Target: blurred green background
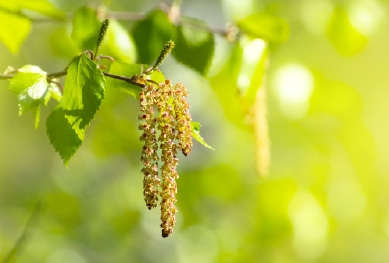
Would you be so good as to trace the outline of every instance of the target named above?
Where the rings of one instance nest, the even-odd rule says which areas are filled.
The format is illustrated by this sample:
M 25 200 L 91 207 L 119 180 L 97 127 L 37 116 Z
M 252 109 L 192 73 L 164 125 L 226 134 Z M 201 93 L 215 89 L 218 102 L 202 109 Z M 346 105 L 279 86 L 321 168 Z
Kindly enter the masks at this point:
M 266 81 L 269 132 L 271 141 L 271 166 L 266 178 L 258 176 L 255 161 L 255 141 L 249 128 L 227 115 L 223 99 L 234 87 L 234 83 L 211 81 L 229 57 L 230 47 L 225 40 L 217 37 L 214 63 L 208 78 L 204 78 L 169 57 L 162 67 L 166 77 L 185 84 L 190 93 L 189 100 L 194 121 L 201 121 L 203 138 L 217 150 L 209 150 L 196 143 L 192 154 L 186 158 L 181 157 L 179 165 L 177 224 L 172 235 L 166 239 L 161 238 L 158 209 L 149 211 L 143 202 L 141 166 L 139 160 L 141 149 L 137 127 L 138 102 L 114 90 L 108 90 L 101 110 L 88 130 L 85 142 L 66 168 L 48 142 L 43 120 L 38 130 L 33 129 L 33 114 L 17 117 L 16 97 L 7 89 L 7 80 L 0 83 L 0 259 L 5 258 L 20 235 L 37 202 L 42 203 L 39 218 L 26 233 L 25 245 L 16 258 L 16 262 L 80 263 L 97 262 L 256 262 L 274 263 L 305 262 L 389 262 L 389 154 L 388 96 L 389 40 L 388 2 L 375 0 L 239 0 L 182 0 L 182 14 L 202 19 L 214 28 L 223 28 L 227 22 L 233 22 L 253 13 L 260 12 L 287 19 L 290 27 L 290 39 L 282 44 L 271 44 Z M 13 55 L 0 43 L 0 68 L 5 70 L 9 64 L 17 68 L 25 64 L 35 64 L 50 72 L 61 71 L 72 56 L 61 53 L 55 48 L 66 41 L 60 35 L 70 29 L 70 24 L 39 22 L 33 24 L 33 29 L 17 54 Z M 93 1 L 95 5 L 103 3 L 112 11 L 146 12 L 158 5 L 159 1 L 127 1 L 113 0 L 103 2 Z M 90 1 L 51 1 L 60 9 L 70 13 Z M 42 119 L 47 117 L 54 104 L 42 110 Z M 231 103 L 229 112 L 240 111 Z

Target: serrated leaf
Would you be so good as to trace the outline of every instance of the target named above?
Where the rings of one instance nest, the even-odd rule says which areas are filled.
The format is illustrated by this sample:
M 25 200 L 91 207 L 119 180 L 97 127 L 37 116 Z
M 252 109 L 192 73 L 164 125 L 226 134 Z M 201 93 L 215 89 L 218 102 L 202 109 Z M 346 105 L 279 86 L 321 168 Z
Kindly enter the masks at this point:
M 95 48 L 101 24 L 97 17 L 96 11 L 89 7 L 85 6 L 78 9 L 75 13 L 72 21 L 73 29 L 72 27 L 71 37 L 75 43 L 79 48 L 82 51 L 89 49 L 93 50 Z
M 237 22 L 237 26 L 246 34 L 254 38 L 260 38 L 270 42 L 282 42 L 286 41 L 289 37 L 289 26 L 288 22 L 284 19 L 277 17 L 265 14 L 254 14 L 249 16 Z
M 79 126 L 80 129 L 84 129 L 90 122 L 93 119 L 96 112 L 100 107 L 101 101 L 104 97 L 104 93 L 105 79 L 100 69 L 98 69 L 97 64 L 84 54 L 75 58 L 68 67 L 67 73 L 67 77 L 65 82 L 63 98 L 61 104 L 65 112 L 69 115 L 74 116 L 80 121 Z
M 177 27 L 175 46 L 173 50 L 173 56 L 180 62 L 186 65 L 200 73 L 200 74 L 205 75 L 211 63 L 212 58 L 214 54 L 214 38 L 213 34 L 208 31 L 206 25 L 200 22 L 195 22 L 202 26 L 202 28 L 197 28 L 192 25 L 188 25 L 184 24 Z
M 27 65 L 19 69 L 17 74 L 11 79 L 9 88 L 12 92 L 16 94 L 17 98 L 19 111 L 19 115 L 23 115 L 26 111 L 35 109 L 44 102 L 48 89 L 47 76 L 46 72 L 42 71 L 39 67 L 31 65 Z
M 169 19 L 168 15 L 163 11 L 158 9 L 149 13 L 143 20 L 136 22 L 133 26 L 132 31 L 132 35 L 137 48 L 138 56 L 138 62 L 150 64 L 155 61 L 163 48 L 166 42 L 171 39 L 174 39 L 174 26 Z
M 111 64 L 110 68 L 109 73 L 130 78 L 133 76 L 138 75 L 138 76 L 145 70 L 147 66 L 143 64 L 131 64 L 115 60 Z M 107 78 L 107 84 L 109 87 L 113 87 L 118 89 L 134 97 L 134 98 L 138 98 L 139 93 L 142 89 L 140 86 L 134 85 L 125 81 L 111 78 Z
M 60 155 L 66 165 L 83 141 L 86 128 L 94 117 L 95 114 L 100 107 L 101 101 L 104 97 L 105 79 L 101 71 L 97 68 L 97 64 L 84 54 L 73 59 L 67 70 L 67 77 L 65 83 L 63 98 L 58 107 L 52 112 L 47 120 L 47 132 L 51 143 Z M 57 124 L 62 129 L 56 129 Z
M 77 133 L 69 122 L 65 113 L 62 107 L 58 107 L 53 110 L 47 119 L 46 122 L 47 133 L 51 143 L 59 154 L 63 160 L 65 165 L 67 165 L 70 159 L 81 145 L 83 138 L 84 137 Z
M 215 149 L 205 142 L 201 135 L 200 136 L 200 132 L 201 124 L 198 122 L 191 122 L 192 136 L 192 137 L 200 143 L 207 148 L 214 150 L 216 150 Z
M 136 60 L 136 48 L 132 38 L 128 33 L 127 29 L 117 21 L 113 19 L 109 20 L 109 25 L 102 44 L 100 49 L 100 53 L 102 54 L 111 56 L 118 60 L 129 63 L 134 63 Z
M 20 15 L 10 13 L 0 10 L 0 22 L 1 26 L 0 35 L 0 40 L 9 50 L 13 54 L 17 54 L 19 50 L 21 45 L 24 41 L 28 35 L 31 29 L 31 22 L 26 18 Z

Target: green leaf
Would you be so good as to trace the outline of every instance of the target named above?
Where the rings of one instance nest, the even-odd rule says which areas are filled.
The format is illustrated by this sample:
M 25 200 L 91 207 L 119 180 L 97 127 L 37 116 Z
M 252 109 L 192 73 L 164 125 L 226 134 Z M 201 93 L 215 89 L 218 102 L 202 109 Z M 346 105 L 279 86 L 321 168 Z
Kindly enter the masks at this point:
M 83 138 L 83 133 L 81 137 L 74 129 L 69 122 L 65 113 L 62 107 L 58 107 L 53 110 L 47 119 L 46 122 L 47 133 L 51 143 L 60 155 L 66 166 L 70 159 L 81 145 Z
M 48 92 L 47 73 L 43 71 L 37 66 L 30 65 L 26 65 L 18 70 L 18 73 L 11 79 L 9 88 L 12 92 L 16 94 L 18 103 L 19 115 L 23 114 L 29 110 L 37 110 L 40 104 L 44 103 L 47 92 Z
M 112 62 L 110 68 L 109 73 L 130 78 L 133 76 L 138 75 L 138 76 L 148 67 L 143 64 L 130 64 L 116 60 Z M 111 78 L 107 78 L 107 86 L 116 88 L 134 97 L 134 98 L 138 98 L 139 94 L 142 89 L 140 86 L 134 85 L 125 81 Z
M 368 38 L 362 34 L 352 25 L 348 15 L 345 9 L 341 7 L 335 8 L 331 18 L 327 26 L 327 30 L 326 32 L 327 36 L 338 52 L 343 55 L 354 55 L 362 51 L 367 44 Z
M 108 28 L 100 49 L 100 53 L 102 54 L 111 56 L 118 60 L 129 63 L 134 63 L 136 60 L 136 48 L 133 40 L 128 33 L 127 29 L 122 26 L 118 21 L 114 20 L 110 20 Z
M 198 122 L 191 122 L 192 136 L 192 137 L 200 143 L 207 148 L 214 150 L 216 150 L 215 149 L 205 142 L 201 135 L 200 136 L 200 132 L 201 124 Z
M 185 23 L 177 28 L 175 47 L 173 50 L 173 56 L 180 62 L 188 66 L 203 75 L 206 73 L 211 63 L 212 58 L 214 54 L 214 38 L 213 34 L 209 32 L 208 28 L 202 22 L 196 21 L 197 24 L 202 26 L 201 28 L 190 25 Z
M 157 70 L 153 70 L 148 76 L 148 80 L 149 79 L 157 83 L 160 83 L 164 81 L 165 79 L 165 77 L 161 71 Z
M 21 45 L 24 41 L 28 35 L 31 29 L 31 22 L 26 18 L 20 15 L 10 13 L 0 10 L 0 22 L 1 26 L 0 35 L 0 40 L 9 50 L 12 54 L 16 54 L 19 50 Z
M 54 6 L 53 4 L 46 0 L 13 0 L 11 1 L 4 1 L 0 2 L 0 7 L 1 7 L 10 11 L 16 12 L 20 12 L 23 9 L 27 9 L 41 14 L 47 16 L 60 19 L 64 19 L 65 18 L 65 14 Z
M 93 118 L 99 107 L 104 96 L 105 78 L 101 71 L 97 68 L 97 64 L 84 54 L 73 59 L 67 70 L 67 77 L 65 83 L 63 98 L 61 102 L 56 109 L 52 112 L 47 120 L 47 132 L 51 143 L 60 155 L 66 165 L 72 156 L 81 144 L 84 138 L 85 130 Z
M 96 112 L 100 107 L 101 101 L 104 97 L 104 93 L 105 79 L 100 69 L 98 69 L 97 64 L 86 55 L 82 55 L 75 58 L 68 67 L 66 80 L 65 82 L 63 98 L 61 104 L 65 112 L 70 116 L 75 116 L 79 123 L 79 128 L 84 129 L 90 122 L 93 119 Z
M 168 15 L 163 11 L 158 9 L 149 13 L 143 20 L 136 22 L 133 26 L 132 31 L 132 35 L 134 39 L 137 49 L 138 55 L 138 62 L 150 64 L 155 61 L 163 48 L 166 42 L 171 39 L 174 39 L 174 26 L 169 19 Z
M 73 40 L 82 52 L 83 51 L 88 49 L 92 50 L 95 48 L 101 24 L 97 17 L 96 11 L 90 7 L 84 6 L 77 10 L 75 13 L 72 21 L 73 25 L 71 36 Z
M 284 19 L 264 14 L 253 14 L 237 22 L 237 26 L 246 34 L 254 38 L 260 38 L 270 42 L 282 42 L 286 41 L 289 37 L 289 26 L 288 22 Z

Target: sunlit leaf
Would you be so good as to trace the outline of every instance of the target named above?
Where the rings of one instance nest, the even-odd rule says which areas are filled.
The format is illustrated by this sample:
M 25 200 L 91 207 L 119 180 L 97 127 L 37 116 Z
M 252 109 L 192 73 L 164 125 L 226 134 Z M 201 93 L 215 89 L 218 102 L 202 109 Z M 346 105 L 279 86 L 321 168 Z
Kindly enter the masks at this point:
M 327 36 L 338 52 L 343 55 L 354 55 L 360 52 L 367 44 L 368 38 L 361 33 L 352 25 L 347 12 L 344 8 L 340 7 L 335 8 L 331 18 L 327 26 Z
M 48 90 L 47 76 L 46 72 L 42 71 L 39 67 L 31 65 L 27 65 L 19 69 L 17 74 L 11 79 L 9 89 L 17 95 L 18 105 L 19 111 L 19 115 L 21 115 L 27 111 L 32 110 L 38 108 L 40 104 L 43 104 L 45 98 Z
M 48 101 L 52 98 L 58 101 L 58 102 L 62 100 L 62 93 L 58 85 L 54 83 L 49 83 L 48 88 L 48 92 L 45 98 L 44 105 L 47 105 Z
M 63 99 L 57 108 L 52 112 L 47 120 L 47 132 L 52 144 L 63 160 L 66 165 L 70 159 L 80 145 L 84 138 L 85 129 L 94 117 L 95 113 L 99 108 L 104 95 L 105 79 L 102 73 L 97 67 L 96 63 L 90 59 L 86 55 L 82 55 L 75 58 L 68 67 L 64 90 Z
M 174 39 L 174 26 L 169 19 L 168 15 L 163 11 L 158 9 L 151 12 L 147 15 L 145 19 L 137 22 L 133 25 L 132 31 L 132 35 L 134 39 L 137 49 L 138 55 L 138 61 L 141 63 L 146 63 L 150 64 L 157 59 L 166 42 L 171 39 Z
M 270 42 L 282 42 L 286 41 L 289 37 L 289 27 L 288 22 L 284 19 L 278 17 L 272 16 L 265 14 L 253 14 L 237 22 L 238 27 L 246 34 L 252 37 L 256 38 L 260 38 Z
M 165 79 L 165 77 L 162 72 L 158 70 L 156 70 L 152 71 L 148 76 L 148 80 L 149 79 L 157 83 L 160 83 L 164 81 Z
M 212 58 L 214 54 L 214 38 L 213 34 L 209 31 L 205 25 L 199 21 L 195 21 L 198 27 L 200 25 L 203 27 L 199 28 L 190 24 L 183 24 L 182 26 L 178 26 L 176 36 L 175 47 L 173 50 L 173 54 L 176 59 L 180 62 L 186 65 L 204 75 L 207 71 L 211 63 Z
M 96 112 L 100 106 L 101 101 L 104 97 L 104 93 L 105 79 L 101 71 L 97 68 L 97 64 L 93 61 L 86 55 L 82 55 L 75 58 L 68 67 L 63 96 L 61 105 L 68 116 L 74 116 L 76 121 L 79 123 L 79 128 L 84 129 L 90 122 L 93 119 Z
M 214 150 L 216 150 L 213 147 L 206 143 L 200 134 L 200 132 L 201 124 L 198 122 L 191 122 L 192 136 L 193 138 L 207 148 Z
M 47 16 L 60 19 L 64 19 L 66 17 L 65 16 L 64 12 L 56 8 L 53 4 L 46 0 L 30 0 L 28 1 L 22 0 L 15 1 L 19 3 L 19 8 L 23 9 L 27 9 L 41 14 Z
M 84 6 L 77 10 L 74 15 L 72 23 L 73 23 L 73 27 L 72 31 L 71 36 L 73 40 L 79 48 L 81 50 L 93 49 L 95 48 L 101 24 L 97 17 L 97 14 L 95 10 L 89 7 Z
M 218 74 L 210 78 L 210 83 L 213 90 L 217 96 L 223 108 L 224 113 L 227 118 L 233 122 L 237 124 L 242 125 L 244 121 L 244 111 L 241 106 L 241 102 L 239 96 L 239 91 L 237 85 L 237 80 L 242 62 L 242 57 L 243 49 L 238 42 L 234 47 L 229 53 L 230 57 L 221 70 Z
M 23 16 L 10 13 L 0 10 L 0 22 L 1 26 L 0 35 L 0 41 L 9 49 L 11 53 L 16 54 L 19 50 L 21 45 L 29 34 L 31 27 L 31 23 L 28 19 Z

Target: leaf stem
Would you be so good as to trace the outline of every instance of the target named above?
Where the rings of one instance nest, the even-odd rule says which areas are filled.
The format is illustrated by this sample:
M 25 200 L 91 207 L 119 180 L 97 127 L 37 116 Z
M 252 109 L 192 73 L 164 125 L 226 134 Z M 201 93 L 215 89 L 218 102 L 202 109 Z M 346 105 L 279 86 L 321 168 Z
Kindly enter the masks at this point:
M 34 224 L 36 224 L 41 212 L 41 207 L 40 203 L 37 203 L 34 208 L 33 211 L 30 216 L 23 229 L 21 234 L 17 240 L 16 241 L 14 245 L 3 260 L 2 263 L 14 262 L 17 255 L 22 249 L 26 244 L 26 240 L 31 236 L 31 231 Z
M 128 83 L 141 87 L 142 87 L 142 88 L 146 86 L 145 84 L 137 82 L 137 81 L 132 78 L 127 77 L 118 75 L 110 74 L 112 73 L 103 72 L 104 75 L 111 78 L 125 81 Z
M 47 78 L 55 78 L 65 76 L 67 73 L 67 71 L 59 71 L 61 72 L 56 72 L 47 74 Z
M 101 72 L 107 77 L 109 77 L 115 79 L 126 81 L 126 82 L 143 88 L 144 86 L 145 88 L 145 84 L 143 83 L 138 82 L 131 77 L 129 77 L 118 75 L 113 74 L 105 72 Z M 60 72 L 48 73 L 46 77 L 50 79 L 60 77 L 67 75 L 67 71 L 61 71 Z M 12 74 L 0 74 L 0 80 L 6 80 L 11 79 L 16 75 Z

